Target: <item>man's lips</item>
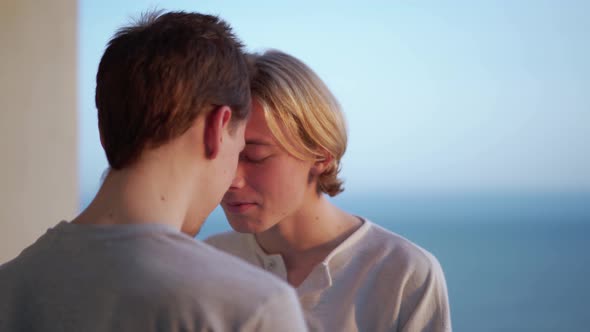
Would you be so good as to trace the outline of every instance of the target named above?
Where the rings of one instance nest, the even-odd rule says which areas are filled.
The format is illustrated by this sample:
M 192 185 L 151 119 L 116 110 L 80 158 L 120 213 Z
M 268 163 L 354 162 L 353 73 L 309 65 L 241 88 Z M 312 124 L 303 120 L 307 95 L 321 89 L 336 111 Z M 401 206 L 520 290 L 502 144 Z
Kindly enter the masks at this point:
M 228 211 L 232 213 L 242 213 L 256 206 L 257 204 L 253 202 L 241 201 L 231 201 L 229 202 L 223 202 L 222 204 L 224 208 Z

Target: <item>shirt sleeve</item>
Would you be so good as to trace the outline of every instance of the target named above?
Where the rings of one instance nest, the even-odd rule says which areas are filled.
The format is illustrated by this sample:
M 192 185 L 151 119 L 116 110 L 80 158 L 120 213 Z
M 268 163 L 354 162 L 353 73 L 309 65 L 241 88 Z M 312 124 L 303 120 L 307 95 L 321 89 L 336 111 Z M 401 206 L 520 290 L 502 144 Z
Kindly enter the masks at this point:
M 415 271 L 414 275 L 410 277 L 404 291 L 404 299 L 402 305 L 402 311 L 400 314 L 399 331 L 404 332 L 418 331 L 425 332 L 452 332 L 447 287 L 443 271 L 439 263 L 434 256 L 428 254 L 429 263 L 425 268 Z
M 282 331 L 289 332 L 308 331 L 308 330 L 301 307 L 295 292 L 292 288 L 284 288 L 281 292 L 273 296 L 262 305 L 244 326 L 244 331 Z

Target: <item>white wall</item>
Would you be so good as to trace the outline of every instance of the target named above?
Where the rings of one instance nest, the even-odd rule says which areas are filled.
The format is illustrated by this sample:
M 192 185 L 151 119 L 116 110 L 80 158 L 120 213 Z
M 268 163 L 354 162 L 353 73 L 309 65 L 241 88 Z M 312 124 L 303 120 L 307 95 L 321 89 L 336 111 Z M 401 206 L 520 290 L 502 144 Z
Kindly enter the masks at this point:
M 14 257 L 49 228 L 61 220 L 74 217 L 78 204 L 77 173 L 77 128 L 76 101 L 77 91 L 76 76 L 77 0 L 42 1 L 22 0 L 1 0 L 0 5 L 0 264 Z

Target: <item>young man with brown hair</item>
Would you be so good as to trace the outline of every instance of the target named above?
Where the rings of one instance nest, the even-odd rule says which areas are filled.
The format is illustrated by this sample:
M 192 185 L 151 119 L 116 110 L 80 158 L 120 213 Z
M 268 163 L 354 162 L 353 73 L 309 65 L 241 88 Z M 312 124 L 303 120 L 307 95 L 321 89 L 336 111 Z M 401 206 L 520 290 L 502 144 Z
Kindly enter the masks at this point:
M 239 152 L 243 149 L 245 123 L 250 111 L 249 75 L 241 44 L 227 24 L 216 17 L 192 13 L 147 14 L 136 24 L 120 29 L 109 43 L 100 63 L 97 76 L 96 101 L 101 141 L 111 167 L 98 193 L 87 209 L 72 221 L 59 223 L 13 260 L 0 267 L 0 331 L 296 331 L 306 329 L 294 290 L 274 277 L 193 239 L 206 217 L 219 202 L 231 183 L 236 170 Z

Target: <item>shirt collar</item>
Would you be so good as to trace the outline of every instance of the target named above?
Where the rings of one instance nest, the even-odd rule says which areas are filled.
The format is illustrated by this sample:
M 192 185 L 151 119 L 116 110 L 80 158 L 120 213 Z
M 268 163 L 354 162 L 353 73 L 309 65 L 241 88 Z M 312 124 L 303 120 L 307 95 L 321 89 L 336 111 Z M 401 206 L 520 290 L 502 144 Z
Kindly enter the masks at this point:
M 322 263 L 318 264 L 304 281 L 297 289 L 299 295 L 320 291 L 332 286 L 333 280 L 332 278 L 335 271 L 350 260 L 351 255 L 343 254 L 349 249 L 353 247 L 360 241 L 370 228 L 372 223 L 368 220 L 362 217 L 358 217 L 363 223 L 360 228 L 353 233 L 339 245 L 326 257 Z M 285 263 L 280 254 L 268 254 L 260 247 L 255 238 L 254 234 L 248 234 L 248 245 L 255 253 L 263 268 L 287 282 L 287 275 Z

